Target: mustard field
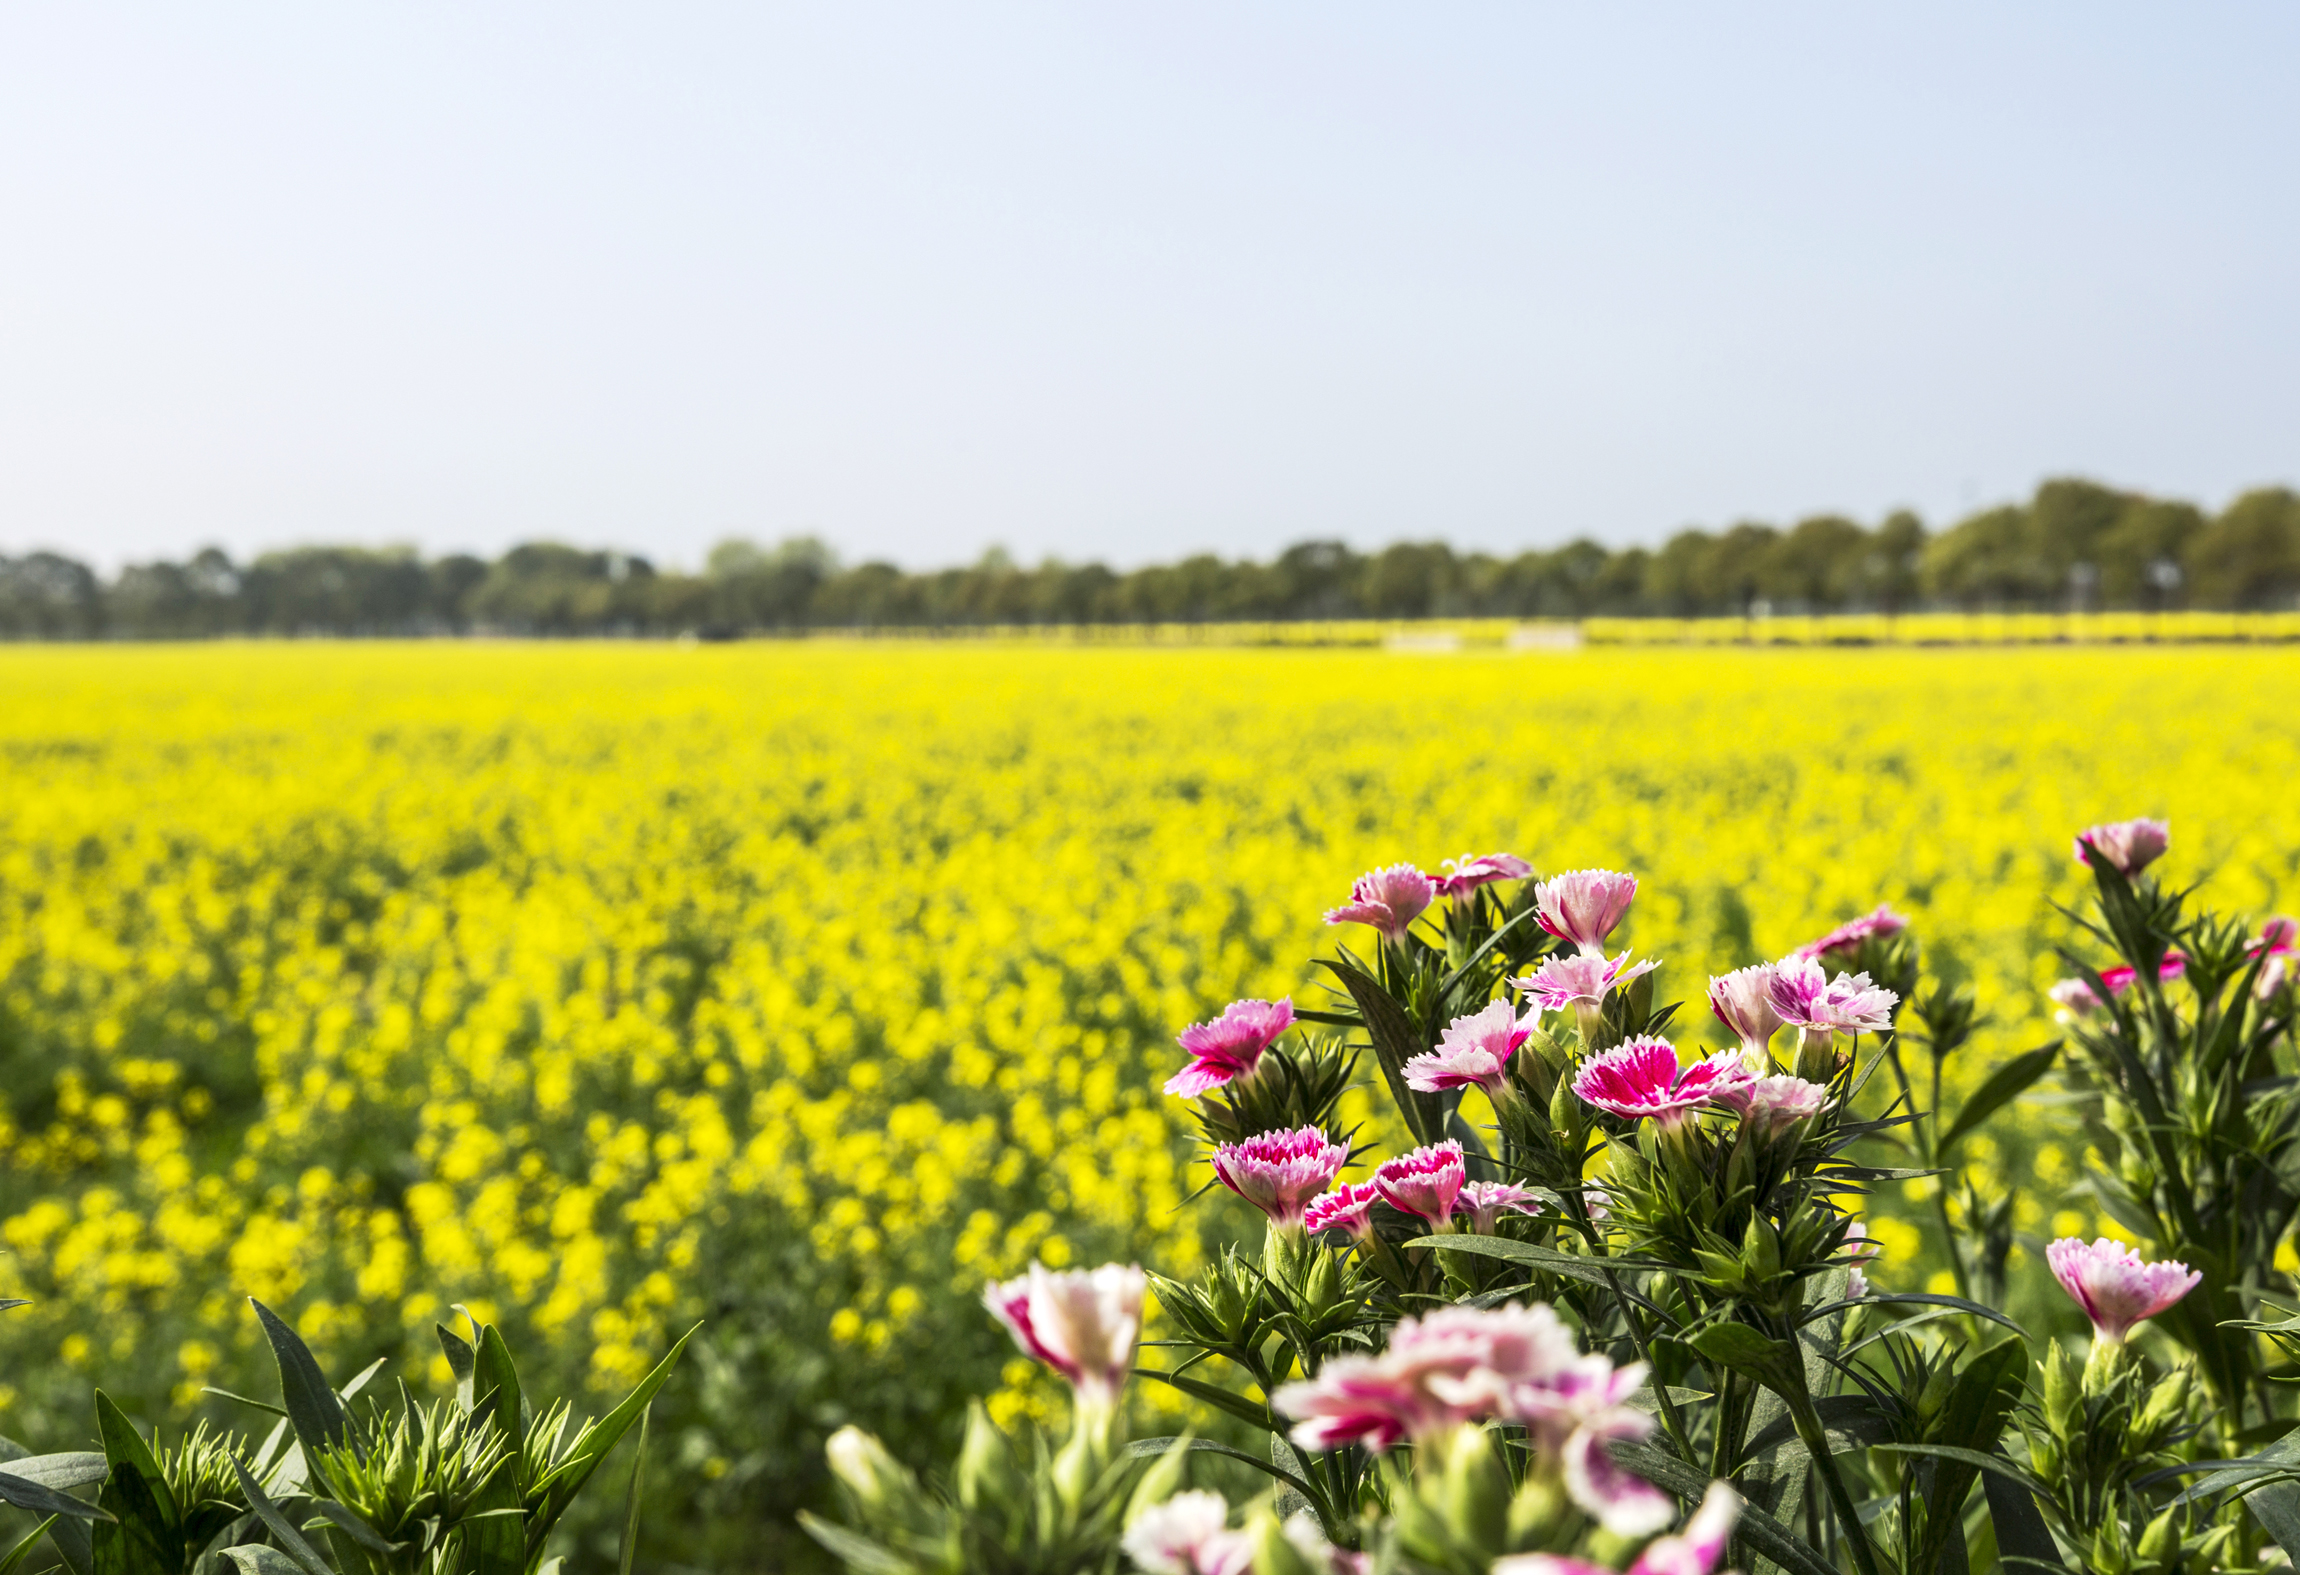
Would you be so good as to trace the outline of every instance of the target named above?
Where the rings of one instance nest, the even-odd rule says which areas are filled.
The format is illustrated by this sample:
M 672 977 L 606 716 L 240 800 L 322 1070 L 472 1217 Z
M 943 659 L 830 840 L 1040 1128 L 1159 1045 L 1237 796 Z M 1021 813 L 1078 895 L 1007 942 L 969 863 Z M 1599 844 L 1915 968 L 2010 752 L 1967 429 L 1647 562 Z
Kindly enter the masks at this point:
M 267 1393 L 248 1294 L 288 1311 L 336 1373 L 388 1352 L 412 1384 L 447 1382 L 428 1327 L 459 1302 L 500 1323 L 574 1386 L 627 1387 L 691 1321 L 709 1326 L 656 1413 L 664 1533 L 768 1567 L 790 1510 L 815 1493 L 824 1434 L 851 1419 L 893 1439 L 945 1433 L 977 1390 L 1008 1420 L 1048 1395 L 978 1304 L 984 1282 L 1026 1266 L 1130 1258 L 1185 1274 L 1203 1257 L 1186 1113 L 1158 1089 L 1180 1062 L 1172 1033 L 1243 995 L 1322 1000 L 1301 958 L 1330 941 L 1319 917 L 1371 865 L 1508 849 L 1545 872 L 1602 864 L 1645 882 L 1619 941 L 1666 960 L 1660 994 L 1697 1004 L 1706 974 L 1774 955 L 1883 900 L 1912 915 L 1933 967 L 1973 982 L 1992 1021 L 1970 1072 L 2051 1036 L 2046 986 L 2081 883 L 2068 832 L 2114 816 L 2169 814 L 2180 868 L 2231 910 L 2300 903 L 2298 655 L 2276 646 L 1905 649 L 1296 650 L 815 641 L 740 645 L 277 644 L 0 650 L 0 1244 L 0 1293 L 34 1302 L 0 1320 L 0 1432 L 40 1449 L 82 1448 L 91 1378 L 141 1418 L 188 1421 L 207 1386 Z M 2045 1098 L 1969 1150 L 2021 1186 L 2024 1227 L 2091 1231 L 2066 1116 Z M 1874 1201 L 1882 1283 L 1916 1289 L 1938 1268 L 1913 1256 L 1923 1183 Z M 1689 1010 L 1690 1037 L 1727 1037 Z

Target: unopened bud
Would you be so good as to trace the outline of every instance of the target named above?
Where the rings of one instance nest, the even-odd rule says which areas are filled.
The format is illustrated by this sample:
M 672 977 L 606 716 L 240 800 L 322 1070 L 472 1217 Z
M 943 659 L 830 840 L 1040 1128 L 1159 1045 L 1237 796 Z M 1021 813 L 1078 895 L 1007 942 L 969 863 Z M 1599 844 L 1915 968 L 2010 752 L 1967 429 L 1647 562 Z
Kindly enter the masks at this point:
M 2181 1540 L 2176 1520 L 2179 1511 L 2176 1506 L 2168 1506 L 2149 1523 L 2136 1544 L 2135 1553 L 2142 1564 L 2166 1564 L 2178 1549 Z
M 2128 1575 L 2131 1563 L 2130 1556 L 2124 1542 L 2122 1523 L 2111 1517 L 2097 1531 L 2093 1539 L 2088 1569 L 2095 1575 Z
M 826 1456 L 832 1473 L 854 1493 L 859 1502 L 870 1508 L 879 1508 L 901 1488 L 907 1473 L 885 1450 L 879 1439 L 850 1424 L 835 1431 L 826 1442 Z
M 2183 1367 L 2174 1369 L 2157 1384 L 2135 1421 L 2134 1432 L 2144 1438 L 2170 1427 L 2185 1416 L 2191 1376 L 2190 1369 Z
M 2046 1420 L 2053 1435 L 2060 1440 L 2071 1440 L 2078 1430 L 2082 1412 L 2082 1400 L 2077 1370 L 2064 1345 L 2056 1340 L 2049 1346 L 2043 1365 L 2043 1392 Z
M 1482 1428 L 1466 1425 L 1456 1429 L 1445 1452 L 1442 1507 L 1446 1518 L 1459 1546 L 1495 1553 L 1504 1552 L 1512 1484 Z

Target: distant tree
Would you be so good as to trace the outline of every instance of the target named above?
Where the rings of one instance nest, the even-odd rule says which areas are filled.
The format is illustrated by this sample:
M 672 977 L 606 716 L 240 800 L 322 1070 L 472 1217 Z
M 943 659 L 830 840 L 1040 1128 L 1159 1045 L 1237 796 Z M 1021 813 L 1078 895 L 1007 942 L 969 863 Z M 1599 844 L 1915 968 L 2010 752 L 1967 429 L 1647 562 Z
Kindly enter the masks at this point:
M 1757 522 L 1740 522 L 1719 535 L 1710 551 L 1702 572 L 1727 612 L 1740 616 L 1750 616 L 1757 601 L 1779 585 L 1777 565 L 1781 534 L 1775 527 Z
M 1991 603 L 2031 604 L 2048 598 L 2057 587 L 2051 571 L 2036 555 L 2026 508 L 2007 505 L 1968 517 L 1933 539 L 1924 548 L 1923 581 L 1935 596 L 1970 607 Z
M 1648 561 L 1644 578 L 1645 601 L 1654 611 L 1670 616 L 1685 617 L 1698 616 L 1722 610 L 1723 596 L 1711 573 L 1717 540 L 1705 531 L 1690 529 L 1676 533 Z
M 1327 540 L 1301 542 L 1284 550 L 1272 566 L 1283 616 L 1300 619 L 1330 619 L 1356 616 L 1365 610 L 1356 592 L 1365 562 L 1343 542 Z
M 1928 532 L 1920 518 L 1912 511 L 1902 510 L 1889 515 L 1871 535 L 1860 565 L 1861 600 L 1892 616 L 1914 604 L 1922 590 L 1922 566 Z
M 85 564 L 52 552 L 37 551 L 19 558 L 0 557 L 0 636 L 12 639 L 92 639 L 104 631 L 104 603 L 98 578 Z
M 1360 601 L 1371 615 L 1386 618 L 1416 618 L 1434 615 L 1453 587 L 1454 555 L 1442 542 L 1400 543 L 1390 546 L 1366 562 Z
M 2204 514 L 2192 504 L 2136 498 L 2129 501 L 2120 518 L 2100 537 L 2097 547 L 2100 592 L 2103 605 L 2156 610 L 2180 604 L 2187 577 L 2186 558 L 2208 527 Z
M 2251 490 L 2235 500 L 2196 538 L 2189 555 L 2197 597 L 2208 605 L 2242 609 L 2287 605 L 2300 591 L 2300 496 L 2284 487 Z
M 714 547 L 706 559 L 706 577 L 712 584 L 708 601 L 710 625 L 728 630 L 791 629 L 807 624 L 815 595 L 838 570 L 834 553 L 816 537 L 804 536 L 786 539 L 769 550 L 742 539 L 725 539 Z
M 1855 598 L 1861 588 L 1862 566 L 1871 546 L 1870 534 L 1853 521 L 1836 515 L 1820 515 L 1801 521 L 1778 542 L 1770 557 L 1769 593 L 1814 612 L 1836 611 Z

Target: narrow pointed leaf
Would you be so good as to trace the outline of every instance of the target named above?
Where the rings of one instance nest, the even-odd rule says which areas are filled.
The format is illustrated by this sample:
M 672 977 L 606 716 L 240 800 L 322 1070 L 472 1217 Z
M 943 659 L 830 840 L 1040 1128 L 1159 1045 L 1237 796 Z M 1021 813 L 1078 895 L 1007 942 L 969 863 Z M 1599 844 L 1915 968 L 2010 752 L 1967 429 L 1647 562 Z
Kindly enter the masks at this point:
M 1935 1144 L 1934 1158 L 1943 1157 L 1998 1110 L 2042 1077 L 2054 1065 L 2062 1045 L 2057 1041 L 2014 1058 L 1997 1068 L 1963 1104 L 1954 1120 Z
M 235 1458 L 232 1463 L 244 1495 L 270 1535 L 276 1539 L 282 1552 L 308 1575 L 336 1575 L 335 1571 L 285 1515 L 241 1463 Z
M 530 1520 L 527 1533 L 530 1560 L 566 1508 L 627 1430 L 632 1426 L 667 1381 L 685 1349 L 702 1326 L 699 1322 L 678 1339 L 657 1365 L 613 1411 L 584 1430 L 573 1445 L 561 1475 L 553 1481 L 537 1514 Z
M 250 1298 L 274 1353 L 281 1379 L 284 1407 L 304 1450 L 308 1467 L 312 1456 L 323 1446 L 342 1447 L 349 1435 L 343 1404 L 302 1339 L 266 1306 Z
M 1192 1437 L 1183 1447 L 1190 1451 L 1216 1454 L 1238 1460 L 1284 1484 L 1305 1498 L 1312 1496 L 1309 1485 L 1298 1475 L 1273 1461 L 1264 1460 L 1253 1454 L 1213 1440 Z M 1132 1441 L 1128 1447 L 1129 1453 L 1138 1457 L 1160 1456 L 1177 1444 L 1174 1436 Z

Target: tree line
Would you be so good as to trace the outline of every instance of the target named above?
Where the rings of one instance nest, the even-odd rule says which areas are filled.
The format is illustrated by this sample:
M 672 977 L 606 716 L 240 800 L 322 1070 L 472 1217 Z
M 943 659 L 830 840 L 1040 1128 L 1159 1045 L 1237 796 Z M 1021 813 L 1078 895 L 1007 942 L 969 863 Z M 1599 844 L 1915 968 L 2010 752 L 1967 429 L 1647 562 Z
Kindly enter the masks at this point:
M 1680 532 L 1658 548 L 1612 549 L 1588 539 L 1519 554 L 1457 553 L 1442 542 L 1401 542 L 1368 554 L 1334 541 L 1303 541 L 1265 562 L 1205 555 L 1123 572 L 1096 563 L 1020 565 L 997 549 L 970 566 L 914 573 L 882 561 L 845 566 L 817 539 L 721 542 L 698 574 L 659 571 L 639 556 L 546 543 L 521 544 L 491 562 L 463 553 L 427 559 L 408 549 L 305 547 L 266 553 L 243 565 L 213 546 L 182 562 L 132 563 L 108 581 L 80 562 L 52 551 L 0 557 L 0 639 L 190 638 L 226 635 L 699 634 L 710 638 L 802 629 L 1443 617 L 1735 616 L 1919 609 L 2262 609 L 2300 604 L 2300 494 L 2279 486 L 2244 493 L 2219 513 L 2073 478 L 2046 481 L 2029 501 L 1979 512 L 1937 533 L 1905 510 L 1869 526 L 1837 515 Z

